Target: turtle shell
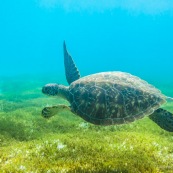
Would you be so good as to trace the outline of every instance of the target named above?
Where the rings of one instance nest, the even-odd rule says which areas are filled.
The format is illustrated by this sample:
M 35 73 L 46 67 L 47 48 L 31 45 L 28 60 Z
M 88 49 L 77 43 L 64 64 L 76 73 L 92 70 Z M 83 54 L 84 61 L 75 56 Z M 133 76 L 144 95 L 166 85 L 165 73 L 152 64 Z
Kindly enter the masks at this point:
M 91 75 L 81 78 L 73 82 L 69 87 L 69 100 L 71 104 L 71 108 L 74 113 L 80 116 L 87 121 L 91 123 L 101 125 L 105 125 L 122 124 L 135 121 L 137 119 L 143 118 L 146 115 L 152 114 L 155 110 L 159 108 L 161 104 L 165 103 L 165 96 L 157 89 L 153 86 L 144 81 L 139 78 L 128 73 L 120 72 L 105 72 Z

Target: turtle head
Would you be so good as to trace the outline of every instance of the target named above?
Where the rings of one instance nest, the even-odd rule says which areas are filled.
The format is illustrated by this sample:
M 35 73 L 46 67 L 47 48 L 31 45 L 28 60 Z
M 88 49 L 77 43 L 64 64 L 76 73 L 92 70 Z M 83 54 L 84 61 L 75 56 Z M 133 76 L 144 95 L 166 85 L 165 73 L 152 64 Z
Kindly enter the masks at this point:
M 51 84 L 45 84 L 47 85 L 43 86 L 42 91 L 43 93 L 49 96 L 59 96 L 63 98 L 68 100 L 69 92 L 69 87 L 66 87 L 66 86 L 54 83 L 49 83 Z
M 59 85 L 54 83 L 50 83 L 52 84 L 47 84 L 42 88 L 42 92 L 47 95 L 52 96 L 57 96 L 59 93 Z

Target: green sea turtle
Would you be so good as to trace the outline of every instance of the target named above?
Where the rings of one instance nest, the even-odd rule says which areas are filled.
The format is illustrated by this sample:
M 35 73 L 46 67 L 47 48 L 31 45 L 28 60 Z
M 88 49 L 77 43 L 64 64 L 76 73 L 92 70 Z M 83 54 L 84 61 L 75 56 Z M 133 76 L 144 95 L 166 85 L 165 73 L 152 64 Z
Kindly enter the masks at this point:
M 64 109 L 69 109 L 75 114 L 81 117 L 88 122 L 98 125 L 115 125 L 120 124 L 129 123 L 147 116 L 165 130 L 173 132 L 173 114 L 159 107 L 165 103 L 167 99 L 173 100 L 173 98 L 165 96 L 157 89 L 153 86 L 149 84 L 145 81 L 139 78 L 128 73 L 118 71 L 108 72 L 103 72 L 86 76 L 81 78 L 78 70 L 72 58 L 68 52 L 66 48 L 65 41 L 64 43 L 64 61 L 66 76 L 69 86 L 65 86 L 58 84 L 47 84 L 42 88 L 42 92 L 50 96 L 60 96 L 69 101 L 71 106 L 69 107 L 65 105 L 60 105 L 49 107 L 45 107 L 42 111 L 42 117 L 48 118 L 54 115 L 60 111 Z

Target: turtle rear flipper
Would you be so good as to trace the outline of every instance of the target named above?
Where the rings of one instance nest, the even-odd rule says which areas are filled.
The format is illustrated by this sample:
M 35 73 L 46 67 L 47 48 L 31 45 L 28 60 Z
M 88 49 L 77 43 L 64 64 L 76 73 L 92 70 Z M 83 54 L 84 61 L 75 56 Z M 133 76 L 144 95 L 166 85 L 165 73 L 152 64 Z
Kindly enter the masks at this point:
M 156 110 L 153 114 L 149 115 L 149 118 L 152 120 L 163 129 L 170 132 L 173 132 L 173 114 L 161 108 L 160 108 Z
M 68 110 L 66 109 L 70 110 L 70 108 L 68 106 L 64 105 L 55 105 L 57 106 L 53 106 L 45 107 L 42 111 L 42 116 L 45 118 L 49 118 L 53 116 L 59 112 L 65 110 L 65 109 Z
M 64 60 L 65 72 L 67 81 L 69 85 L 73 82 L 79 79 L 80 78 L 80 74 L 78 69 L 75 64 L 72 58 L 68 52 L 66 48 L 66 45 L 64 40 L 64 46 L 63 44 L 64 52 Z

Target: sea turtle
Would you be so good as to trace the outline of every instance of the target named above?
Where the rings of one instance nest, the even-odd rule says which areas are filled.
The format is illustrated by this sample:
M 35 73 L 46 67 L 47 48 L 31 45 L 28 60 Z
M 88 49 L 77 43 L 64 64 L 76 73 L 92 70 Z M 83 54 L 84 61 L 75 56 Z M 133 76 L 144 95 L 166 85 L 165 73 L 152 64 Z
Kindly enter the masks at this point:
M 137 77 L 125 72 L 116 71 L 110 72 L 103 72 L 90 75 L 81 78 L 78 70 L 72 58 L 68 52 L 66 48 L 65 41 L 64 43 L 64 61 L 66 76 L 66 78 L 70 86 L 65 86 L 58 84 L 47 84 L 42 88 L 42 92 L 50 96 L 60 96 L 68 100 L 71 106 L 69 107 L 65 105 L 60 105 L 49 107 L 45 107 L 42 111 L 42 117 L 48 118 L 54 115 L 60 111 L 64 109 L 69 109 L 75 114 L 81 117 L 88 122 L 98 125 L 115 125 L 120 124 L 129 123 L 147 116 L 165 130 L 173 132 L 173 114 L 159 107 L 165 103 L 167 99 L 173 100 L 173 98 L 165 96 L 157 89 L 153 86 L 149 84 L 145 81 Z

